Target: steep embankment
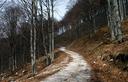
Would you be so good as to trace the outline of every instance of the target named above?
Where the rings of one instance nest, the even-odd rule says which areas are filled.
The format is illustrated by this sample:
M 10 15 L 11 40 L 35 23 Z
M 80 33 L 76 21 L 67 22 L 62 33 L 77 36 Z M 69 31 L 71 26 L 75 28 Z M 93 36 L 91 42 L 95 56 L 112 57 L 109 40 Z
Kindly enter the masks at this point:
M 87 38 L 83 37 L 76 40 L 69 46 L 69 50 L 70 49 L 74 51 L 79 53 L 84 56 L 84 57 L 88 62 L 91 65 L 94 76 L 93 74 L 92 79 L 95 82 L 128 82 L 128 22 L 124 22 L 123 25 L 124 38 L 124 42 L 120 43 L 110 41 L 110 35 L 109 35 L 107 27 L 103 27 L 99 30 L 97 32 L 93 37 L 89 38 Z

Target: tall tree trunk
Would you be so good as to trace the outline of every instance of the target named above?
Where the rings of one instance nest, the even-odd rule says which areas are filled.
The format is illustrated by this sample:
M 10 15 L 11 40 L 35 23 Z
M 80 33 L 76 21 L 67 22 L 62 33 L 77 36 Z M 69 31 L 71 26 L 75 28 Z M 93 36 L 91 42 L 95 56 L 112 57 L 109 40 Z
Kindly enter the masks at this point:
M 123 0 L 118 0 L 118 5 L 117 3 L 119 12 L 120 19 L 122 22 L 124 18 L 124 14 L 123 11 L 124 13 L 123 6 Z
M 40 0 L 39 4 L 40 2 L 40 7 L 41 11 L 40 9 L 41 13 L 41 18 L 40 16 L 41 20 L 41 25 L 42 33 L 43 45 L 44 53 L 46 57 L 46 63 L 48 66 L 49 62 L 48 53 L 45 40 L 46 40 L 45 31 L 43 25 L 43 16 L 44 18 L 43 13 L 43 9 L 42 0 Z
M 106 0 L 108 1 L 108 14 L 107 12 L 108 16 L 107 15 L 108 19 L 108 25 L 110 29 L 111 35 L 111 39 L 114 40 L 116 39 L 114 38 L 116 38 L 114 34 L 115 34 L 113 28 L 112 13 L 112 10 L 110 2 L 110 0 Z
M 32 67 L 32 71 L 33 75 L 36 74 L 36 65 L 35 67 L 36 61 L 36 27 L 35 29 L 36 25 L 35 27 L 36 20 L 36 16 L 37 12 L 36 13 L 37 9 L 36 11 L 37 4 L 37 0 L 32 0 L 32 10 L 31 23 L 31 27 L 30 36 L 31 40 L 30 38 L 31 52 L 31 57 Z
M 52 16 L 52 25 L 51 30 L 52 28 L 51 32 L 52 30 L 52 36 L 51 38 L 52 42 L 51 40 L 52 52 L 51 51 L 52 58 L 51 59 L 53 62 L 54 58 L 54 0 L 51 0 L 51 4 Z
M 47 0 L 47 9 L 48 21 L 48 36 L 49 44 L 48 45 L 49 51 L 47 55 L 48 59 L 47 65 L 50 65 L 51 63 L 52 51 L 52 47 L 51 44 L 52 46 L 51 41 L 52 35 L 51 37 L 52 32 L 51 34 L 51 29 L 50 25 L 51 25 L 50 12 L 50 0 Z
M 126 0 L 122 0 L 122 4 L 123 2 L 122 6 L 123 6 L 124 18 L 126 18 Z
M 108 2 L 108 16 L 109 14 L 108 18 L 110 18 L 108 20 L 109 24 L 108 22 L 109 28 L 110 26 L 112 40 L 122 41 L 123 35 L 121 29 L 121 18 L 119 13 L 120 11 L 119 10 L 120 6 L 118 4 L 118 0 L 107 0 Z

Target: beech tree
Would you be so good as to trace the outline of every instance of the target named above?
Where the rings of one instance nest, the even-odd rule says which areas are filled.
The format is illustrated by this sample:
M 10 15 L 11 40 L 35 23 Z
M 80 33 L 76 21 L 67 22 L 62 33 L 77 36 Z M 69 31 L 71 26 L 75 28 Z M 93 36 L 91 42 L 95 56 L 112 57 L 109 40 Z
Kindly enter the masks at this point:
M 51 0 L 51 7 L 52 17 L 51 15 L 52 20 L 52 24 L 51 29 L 52 32 L 51 37 L 52 35 L 51 40 L 51 44 L 52 48 L 51 46 L 52 53 L 51 51 L 52 56 L 51 61 L 55 60 L 54 59 L 54 4 L 56 0 Z
M 122 16 L 123 10 L 122 12 L 121 7 L 123 6 L 118 4 L 118 0 L 107 0 L 108 2 L 108 26 L 110 27 L 111 35 L 112 40 L 122 41 L 123 36 L 121 28 L 121 21 L 123 18 L 123 14 Z
M 37 0 L 32 0 L 32 8 L 31 12 L 32 10 L 31 23 L 31 29 L 30 33 L 32 34 L 30 34 L 31 40 L 30 38 L 31 51 L 31 55 L 32 69 L 32 73 L 35 74 L 36 72 L 36 65 L 35 67 L 36 61 L 36 25 L 37 11 Z
M 43 1 L 43 3 L 46 9 L 47 25 L 47 36 L 46 34 L 47 38 L 48 42 L 47 41 L 48 47 L 48 52 L 46 56 L 47 58 L 47 63 L 46 61 L 47 65 L 51 64 L 51 63 L 54 59 L 54 8 L 56 0 L 45 0 L 47 1 Z

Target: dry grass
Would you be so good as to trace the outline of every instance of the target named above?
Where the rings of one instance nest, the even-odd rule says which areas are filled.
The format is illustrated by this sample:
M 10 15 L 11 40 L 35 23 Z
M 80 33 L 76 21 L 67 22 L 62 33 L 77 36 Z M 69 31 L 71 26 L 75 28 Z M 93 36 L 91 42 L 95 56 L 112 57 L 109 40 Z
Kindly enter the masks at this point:
M 120 44 L 114 42 L 114 43 L 110 41 L 110 35 L 109 35 L 107 27 L 104 27 L 97 32 L 95 36 L 89 39 L 90 38 L 81 38 L 78 40 L 74 41 L 70 47 L 70 49 L 80 53 L 81 54 L 82 54 L 91 66 L 93 70 L 92 71 L 93 73 L 92 78 L 92 82 L 128 82 L 128 71 L 125 71 L 121 69 L 124 67 L 120 67 L 120 68 L 116 65 L 115 65 L 114 61 L 110 61 L 110 57 L 109 59 L 105 58 L 108 57 L 110 54 L 115 56 L 116 55 L 119 53 L 128 53 L 128 41 L 127 37 L 128 33 L 128 22 L 124 22 L 123 25 L 124 38 L 124 42 Z M 101 43 L 102 42 L 104 43 L 102 44 L 96 48 L 95 47 Z
M 42 58 L 41 58 L 38 60 L 37 61 L 36 65 L 37 69 L 36 67 L 37 73 L 37 75 L 33 76 L 32 77 L 31 69 L 31 65 L 29 65 L 25 67 L 21 70 L 17 72 L 16 71 L 17 75 L 15 74 L 13 74 L 7 77 L 2 81 L 0 81 L 1 82 L 9 82 L 9 80 L 16 80 L 16 82 L 38 82 L 43 79 L 55 73 L 61 69 L 64 67 L 62 66 L 64 66 L 68 63 L 69 63 L 71 59 L 68 55 L 63 52 L 59 51 L 60 52 L 57 51 L 56 53 L 57 57 L 53 62 L 52 64 L 47 67 L 46 68 L 44 62 L 42 62 Z

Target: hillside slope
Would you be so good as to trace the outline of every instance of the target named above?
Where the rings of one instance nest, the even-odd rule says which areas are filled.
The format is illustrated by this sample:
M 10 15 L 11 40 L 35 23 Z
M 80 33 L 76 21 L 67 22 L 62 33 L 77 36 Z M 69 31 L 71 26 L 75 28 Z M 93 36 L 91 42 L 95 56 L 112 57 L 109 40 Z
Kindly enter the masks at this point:
M 103 27 L 99 30 L 97 32 L 92 38 L 88 38 L 82 37 L 81 38 L 74 41 L 69 47 L 69 49 L 70 49 L 83 55 L 85 59 L 86 59 L 93 69 L 94 75 L 92 76 L 92 80 L 95 82 L 128 82 L 128 22 L 126 21 L 121 25 L 123 26 L 124 38 L 122 43 L 114 42 L 113 43 L 110 39 L 110 36 L 108 32 L 108 28 L 107 27 Z

